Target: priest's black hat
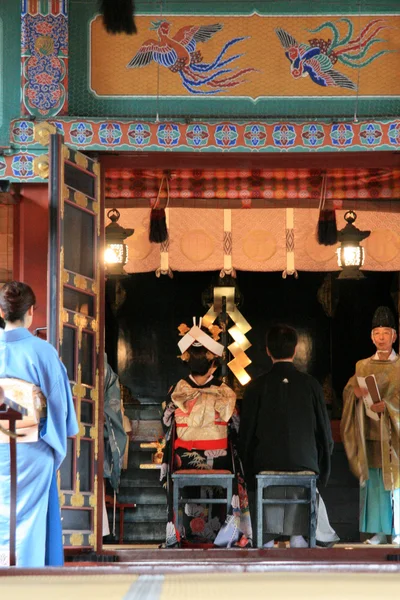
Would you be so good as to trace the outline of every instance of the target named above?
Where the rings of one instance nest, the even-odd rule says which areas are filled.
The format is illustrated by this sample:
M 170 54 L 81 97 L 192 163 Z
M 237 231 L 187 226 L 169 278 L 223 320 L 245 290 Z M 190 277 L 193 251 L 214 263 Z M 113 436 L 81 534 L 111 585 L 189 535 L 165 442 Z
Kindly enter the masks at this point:
M 381 306 L 376 309 L 372 321 L 372 329 L 379 328 L 377 327 L 382 327 L 396 329 L 396 324 L 394 316 L 391 310 L 386 306 Z

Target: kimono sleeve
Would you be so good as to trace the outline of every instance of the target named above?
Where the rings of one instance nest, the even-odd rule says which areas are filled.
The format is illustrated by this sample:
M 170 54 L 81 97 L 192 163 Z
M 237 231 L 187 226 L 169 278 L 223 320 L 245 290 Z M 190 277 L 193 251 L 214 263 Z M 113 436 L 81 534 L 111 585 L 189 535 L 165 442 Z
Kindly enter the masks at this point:
M 53 448 L 55 457 L 55 468 L 58 470 L 66 455 L 67 449 L 67 437 L 75 435 L 79 430 L 69 382 L 64 365 L 59 360 L 58 363 L 53 365 L 55 374 L 57 373 L 55 382 L 47 396 L 47 415 L 45 423 L 41 431 L 41 437 L 49 446 Z
M 341 436 L 351 471 L 361 484 L 369 479 L 369 473 L 365 441 L 363 433 L 365 413 L 362 401 L 357 399 L 354 393 L 354 389 L 358 384 L 356 374 L 348 382 L 343 392 L 343 408 L 340 429 Z
M 228 386 L 226 384 L 222 384 L 218 389 L 219 393 L 215 403 L 215 410 L 220 416 L 223 421 L 228 422 L 231 418 L 235 409 L 236 401 L 236 395 L 234 391 Z
M 386 415 L 388 420 L 390 420 L 390 427 L 391 433 L 389 434 L 392 438 L 392 442 L 393 448 L 396 452 L 397 456 L 399 456 L 400 444 L 400 387 L 399 383 L 400 381 L 400 363 L 399 360 L 396 364 L 393 379 L 398 384 L 393 387 L 393 391 L 384 398 L 386 406 Z M 388 427 L 389 429 L 389 422 Z

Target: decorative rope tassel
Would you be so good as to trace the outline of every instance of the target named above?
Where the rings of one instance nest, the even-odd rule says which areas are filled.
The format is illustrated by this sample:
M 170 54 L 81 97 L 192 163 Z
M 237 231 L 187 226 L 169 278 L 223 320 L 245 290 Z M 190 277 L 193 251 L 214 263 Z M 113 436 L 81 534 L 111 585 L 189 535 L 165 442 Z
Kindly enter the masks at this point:
M 166 214 L 165 210 L 169 204 L 169 175 L 163 175 L 161 181 L 157 197 L 155 202 L 151 210 L 150 215 L 149 241 L 159 244 L 165 243 L 168 239 L 168 231 L 166 219 Z M 165 181 L 167 196 L 165 208 L 159 208 L 160 199 Z
M 103 17 L 103 23 L 107 32 L 112 34 L 125 33 L 129 35 L 136 34 L 137 30 L 134 18 L 135 6 L 133 0 L 100 0 L 99 7 Z
M 322 181 L 320 198 L 319 209 L 319 216 L 317 230 L 317 240 L 320 245 L 331 246 L 336 244 L 338 240 L 337 235 L 337 231 L 336 214 L 334 209 L 325 209 L 327 181 L 327 177 L 324 173 Z

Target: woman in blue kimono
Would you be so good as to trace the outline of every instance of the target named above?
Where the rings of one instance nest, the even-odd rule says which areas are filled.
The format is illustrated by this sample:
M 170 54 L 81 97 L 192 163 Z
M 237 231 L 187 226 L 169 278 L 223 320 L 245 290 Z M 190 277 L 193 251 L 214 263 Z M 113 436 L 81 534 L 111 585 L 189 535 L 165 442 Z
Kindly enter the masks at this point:
M 0 378 L 17 378 L 33 384 L 40 388 L 46 400 L 46 417 L 40 420 L 38 442 L 17 443 L 17 507 L 16 558 L 18 567 L 38 567 L 46 565 L 63 565 L 63 556 L 61 522 L 57 488 L 56 473 L 65 457 L 67 448 L 67 437 L 77 434 L 78 426 L 67 373 L 54 347 L 45 341 L 33 336 L 28 330 L 32 323 L 34 306 L 36 301 L 34 293 L 28 285 L 16 281 L 5 284 L 0 293 L 0 314 L 5 322 L 5 329 L 0 332 Z M 8 565 L 9 547 L 10 493 L 10 470 L 9 443 L 1 443 L 0 448 L 0 564 Z

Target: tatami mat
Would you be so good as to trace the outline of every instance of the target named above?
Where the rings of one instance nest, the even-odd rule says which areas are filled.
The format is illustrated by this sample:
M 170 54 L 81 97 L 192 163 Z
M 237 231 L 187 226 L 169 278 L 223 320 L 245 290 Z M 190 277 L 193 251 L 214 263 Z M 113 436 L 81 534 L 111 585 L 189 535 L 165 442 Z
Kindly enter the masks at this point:
M 367 600 L 382 598 L 397 598 L 400 587 L 400 573 L 363 573 L 357 574 L 333 573 L 241 573 L 239 574 L 199 574 L 157 575 L 88 575 L 9 577 L 2 578 L 0 594 L 1 600 L 89 600 L 239 600 L 251 598 L 253 600 L 276 600 L 284 598 L 299 600 L 347 600 Z
M 81 575 L 53 576 L 49 575 L 43 576 L 19 576 L 1 577 L 0 582 L 0 600 L 122 600 L 139 576 L 135 575 L 123 575 L 113 574 L 111 575 Z

